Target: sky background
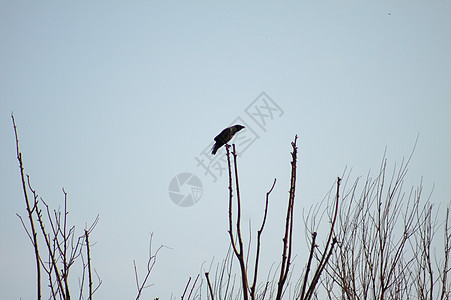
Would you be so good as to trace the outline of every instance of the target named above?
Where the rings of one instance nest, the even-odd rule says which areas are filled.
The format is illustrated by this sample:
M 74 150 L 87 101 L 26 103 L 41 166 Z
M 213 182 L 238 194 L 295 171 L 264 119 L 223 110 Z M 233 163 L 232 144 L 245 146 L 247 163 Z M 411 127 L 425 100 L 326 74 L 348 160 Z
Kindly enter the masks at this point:
M 337 178 L 347 168 L 351 180 L 377 172 L 385 150 L 391 167 L 410 155 L 418 135 L 418 141 L 406 180 L 407 189 L 423 180 L 425 194 L 433 193 L 430 200 L 443 209 L 451 200 L 451 1 L 231 1 L 135 1 L 126 3 L 119 1 L 2 1 L 0 5 L 0 170 L 0 298 L 5 299 L 33 299 L 35 295 L 35 268 L 32 247 L 15 213 L 26 216 L 10 114 L 14 111 L 26 173 L 30 174 L 33 187 L 54 209 L 63 204 L 63 188 L 68 192 L 69 222 L 77 227 L 77 235 L 99 215 L 100 221 L 91 236 L 93 265 L 104 282 L 96 295 L 97 299 L 128 299 L 136 297 L 133 268 L 134 259 L 143 275 L 147 258 L 150 233 L 154 233 L 153 246 L 167 245 L 160 253 L 144 299 L 180 297 L 189 277 L 195 277 L 213 258 L 217 261 L 224 257 L 229 241 L 227 231 L 227 176 L 219 176 L 215 182 L 196 162 L 221 130 L 240 118 L 257 139 L 242 152 L 239 161 L 244 225 L 251 219 L 254 233 L 263 215 L 264 197 L 274 179 L 278 180 L 270 202 L 267 229 L 263 235 L 263 264 L 267 266 L 280 260 L 282 228 L 288 195 L 291 141 L 298 134 L 299 156 L 296 207 L 297 241 L 294 248 L 301 266 L 305 260 L 306 248 L 301 213 L 323 199 Z M 193 173 L 202 181 L 203 193 L 198 203 L 190 207 L 179 207 L 169 199 L 168 189 L 171 179 L 183 172 Z M 280 109 L 266 119 L 264 130 L 246 113 L 258 106 L 262 92 Z

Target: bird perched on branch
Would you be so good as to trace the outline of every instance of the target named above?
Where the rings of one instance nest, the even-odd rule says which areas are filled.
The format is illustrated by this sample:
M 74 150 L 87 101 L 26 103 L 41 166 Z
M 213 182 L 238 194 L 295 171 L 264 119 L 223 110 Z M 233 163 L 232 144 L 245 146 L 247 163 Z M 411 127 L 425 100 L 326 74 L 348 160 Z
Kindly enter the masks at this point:
M 215 142 L 216 142 L 213 147 L 212 150 L 212 155 L 215 155 L 219 148 L 228 143 L 236 133 L 245 127 L 241 125 L 235 125 L 225 129 L 218 135 L 214 138 Z

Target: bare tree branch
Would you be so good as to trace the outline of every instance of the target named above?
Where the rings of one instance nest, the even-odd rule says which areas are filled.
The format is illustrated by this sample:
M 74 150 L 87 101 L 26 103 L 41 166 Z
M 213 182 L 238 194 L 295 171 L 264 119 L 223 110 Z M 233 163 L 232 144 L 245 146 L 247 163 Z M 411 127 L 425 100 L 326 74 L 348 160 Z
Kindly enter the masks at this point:
M 149 241 L 149 258 L 147 264 L 147 271 L 142 283 L 139 283 L 137 267 L 136 268 L 136 263 L 134 260 L 133 263 L 134 263 L 135 279 L 138 291 L 137 295 L 136 300 L 140 299 L 143 289 L 149 287 L 149 285 L 146 285 L 154 266 L 155 265 L 157 256 L 159 252 L 164 246 L 162 245 L 156 250 L 154 254 L 152 254 L 152 244 L 153 234 L 152 232 Z
M 209 273 L 207 272 L 205 272 L 206 279 L 208 284 L 208 288 L 210 295 L 211 299 L 214 300 L 214 297 L 212 288 L 211 283 L 209 277 Z
M 254 270 L 254 276 L 252 285 L 250 289 L 251 299 L 255 299 L 255 295 L 256 287 L 258 272 L 259 261 L 261 242 L 261 235 L 263 231 L 266 222 L 267 214 L 268 210 L 269 196 L 272 191 L 273 190 L 276 183 L 276 179 L 274 179 L 272 186 L 268 192 L 266 193 L 266 197 L 264 214 L 261 226 L 257 233 L 257 244 L 255 261 Z
M 27 192 L 22 156 L 22 155 L 19 149 L 19 141 L 18 137 L 17 130 L 13 113 L 11 115 L 14 130 L 16 145 L 16 152 L 19 165 L 22 184 L 22 188 L 24 195 L 26 207 L 27 212 L 30 223 L 31 234 L 26 230 L 28 235 L 32 241 L 32 243 L 34 250 L 36 267 L 37 277 L 37 299 L 41 300 L 41 268 L 39 251 L 38 244 L 37 234 L 32 213 L 35 209 L 31 207 Z M 37 203 L 35 198 L 35 202 L 33 203 L 33 207 L 35 207 Z M 22 217 L 20 218 L 23 225 Z
M 276 299 L 279 300 L 282 298 L 284 286 L 287 276 L 289 272 L 289 268 L 291 263 L 292 241 L 293 219 L 294 201 L 295 197 L 296 179 L 297 155 L 297 148 L 296 144 L 297 140 L 297 134 L 294 140 L 291 144 L 293 149 L 292 155 L 291 168 L 291 179 L 286 219 L 285 226 L 285 232 L 283 240 L 282 260 L 280 274 Z

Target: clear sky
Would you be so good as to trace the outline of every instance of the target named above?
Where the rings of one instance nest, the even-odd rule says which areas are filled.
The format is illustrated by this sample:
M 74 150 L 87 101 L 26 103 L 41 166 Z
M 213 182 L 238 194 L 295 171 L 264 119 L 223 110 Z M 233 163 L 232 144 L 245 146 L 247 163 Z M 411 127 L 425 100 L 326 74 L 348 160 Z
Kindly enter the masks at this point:
M 227 250 L 227 177 L 218 175 L 216 182 L 196 162 L 218 133 L 238 118 L 249 126 L 243 135 L 258 137 L 243 151 L 239 161 L 245 224 L 250 217 L 256 230 L 264 208 L 264 196 L 276 176 L 278 182 L 274 191 L 264 241 L 267 250 L 262 255 L 267 264 L 280 260 L 282 223 L 289 189 L 290 144 L 296 133 L 299 137 L 298 192 L 296 206 L 298 231 L 297 259 L 303 263 L 305 250 L 301 212 L 322 199 L 346 166 L 354 179 L 377 169 L 386 147 L 388 161 L 393 164 L 410 154 L 418 134 L 419 138 L 406 182 L 407 187 L 423 182 L 426 193 L 433 190 L 431 201 L 444 208 L 451 202 L 451 1 L 445 1 L 189 1 L 17 1 L 1 0 L 0 5 L 0 202 L 0 298 L 5 299 L 33 299 L 35 295 L 35 272 L 32 247 L 15 213 L 25 214 L 10 114 L 14 110 L 26 170 L 35 189 L 53 208 L 63 203 L 63 186 L 69 195 L 69 221 L 77 227 L 78 233 L 99 214 L 100 220 L 92 235 L 93 264 L 103 281 L 97 299 L 130 299 L 136 295 L 133 270 L 134 258 L 144 273 L 150 231 L 154 233 L 154 246 L 167 245 L 161 252 L 145 296 L 168 299 L 171 293 L 180 297 L 188 277 L 197 275 L 203 262 L 221 259 Z M 171 179 L 183 172 L 195 174 L 203 184 L 202 196 L 194 206 L 180 207 L 171 201 L 168 191 Z M 267 114 L 263 128 L 247 114 L 258 107 Z M 273 114 L 271 118 L 258 98 L 262 93 Z

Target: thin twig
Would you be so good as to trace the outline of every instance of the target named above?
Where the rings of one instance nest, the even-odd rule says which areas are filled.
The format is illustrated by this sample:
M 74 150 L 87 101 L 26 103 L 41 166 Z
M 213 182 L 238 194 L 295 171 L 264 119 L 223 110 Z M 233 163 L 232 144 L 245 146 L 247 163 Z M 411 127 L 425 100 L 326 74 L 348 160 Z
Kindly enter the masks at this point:
M 138 293 L 136 299 L 137 300 L 139 299 L 142 293 L 143 289 L 148 287 L 150 286 L 146 286 L 147 281 L 149 278 L 154 266 L 155 265 L 157 256 L 159 252 L 164 246 L 162 244 L 155 252 L 155 254 L 152 254 L 152 244 L 153 234 L 152 232 L 149 241 L 149 258 L 147 264 L 147 272 L 141 284 L 139 284 L 138 278 L 138 274 L 136 264 L 135 260 L 134 262 L 135 278 L 137 287 L 138 289 Z
M 199 273 L 196 278 L 190 291 L 190 294 L 188 296 L 188 300 L 189 300 L 192 294 L 197 282 L 200 275 L 200 273 Z
M 205 272 L 205 274 L 207 282 L 210 295 L 211 299 L 212 300 L 214 300 L 214 297 L 212 288 L 211 283 L 209 277 L 209 273 L 207 272 Z
M 189 277 L 189 279 L 186 285 L 183 293 L 181 297 L 181 300 L 183 300 L 184 297 L 188 287 L 191 280 L 191 277 Z
M 255 299 L 255 294 L 257 281 L 258 269 L 260 252 L 261 242 L 261 235 L 263 231 L 266 222 L 267 214 L 268 210 L 269 196 L 272 191 L 273 190 L 276 183 L 276 179 L 275 178 L 271 188 L 270 189 L 266 194 L 266 198 L 265 205 L 264 214 L 261 226 L 257 233 L 257 245 L 255 261 L 254 272 L 254 276 L 252 285 L 250 289 L 251 297 L 251 299 Z
M 16 143 L 16 151 L 17 157 L 19 164 L 22 184 L 22 188 L 24 195 L 26 206 L 27 211 L 30 222 L 31 234 L 32 238 L 32 242 L 34 249 L 36 267 L 37 275 L 37 299 L 40 300 L 41 298 L 41 271 L 39 250 L 38 246 L 37 233 L 35 227 L 34 220 L 32 215 L 32 211 L 29 200 L 26 187 L 24 170 L 22 156 L 21 152 L 19 150 L 19 141 L 18 137 L 17 130 L 13 113 L 11 115 L 14 131 Z M 37 205 L 35 200 L 34 207 Z M 27 230 L 27 234 L 30 235 Z
M 310 285 L 305 296 L 305 299 L 311 299 L 316 286 L 318 285 L 319 278 L 325 267 L 332 252 L 333 247 L 337 241 L 336 238 L 331 239 L 334 232 L 334 229 L 338 213 L 339 203 L 339 195 L 341 178 L 339 176 L 337 179 L 336 199 L 335 204 L 335 208 L 333 216 L 333 220 L 331 226 L 328 239 L 326 243 L 325 249 L 322 256 L 316 271 L 313 277 Z M 332 248 L 328 251 L 330 246 Z M 332 239 L 332 244 L 330 243 Z
M 311 247 L 308 261 L 306 269 L 304 276 L 300 297 L 301 300 L 304 299 L 304 296 L 309 273 L 310 272 L 311 264 L 314 252 L 316 246 L 316 242 L 317 232 L 313 232 L 312 237 Z
M 89 292 L 88 299 L 91 300 L 92 298 L 93 293 L 92 286 L 92 277 L 91 266 L 90 247 L 89 240 L 88 236 L 89 236 L 88 230 L 85 230 L 86 249 L 87 255 L 87 262 L 88 272 L 89 288 Z

